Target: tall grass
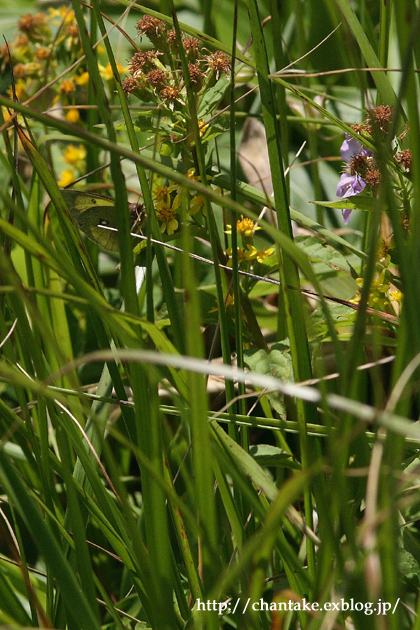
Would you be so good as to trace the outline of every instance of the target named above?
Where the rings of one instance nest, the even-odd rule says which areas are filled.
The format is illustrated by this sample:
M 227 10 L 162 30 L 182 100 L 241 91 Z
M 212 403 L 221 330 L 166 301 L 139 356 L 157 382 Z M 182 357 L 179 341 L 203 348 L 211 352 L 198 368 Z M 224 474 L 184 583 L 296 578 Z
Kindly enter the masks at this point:
M 150 7 L 119 0 L 111 15 L 95 0 L 89 6 L 73 0 L 72 12 L 19 24 L 35 51 L 48 40 L 50 60 L 34 69 L 15 39 L 1 50 L 2 111 L 0 248 L 0 485 L 1 491 L 0 626 L 84 629 L 237 629 L 420 628 L 418 494 L 420 434 L 417 374 L 420 345 L 418 297 L 420 224 L 417 211 L 420 188 L 418 78 L 420 11 L 413 0 L 352 3 L 348 0 L 224 3 L 197 0 L 182 8 L 171 0 Z M 343 167 L 339 152 L 346 133 L 363 144 L 378 179 L 360 194 L 337 202 L 336 189 Z M 140 85 L 143 65 L 121 71 L 129 55 L 159 49 L 153 68 L 165 72 Z M 265 129 L 268 156 L 263 168 L 258 161 L 265 144 L 245 142 L 244 124 Z M 63 158 L 80 193 L 73 208 L 65 204 Z M 109 251 L 97 220 L 101 212 L 118 231 L 115 251 Z M 374 105 L 393 107 L 390 121 L 372 123 Z M 148 33 L 136 38 L 135 24 L 146 15 L 156 20 Z M 139 229 L 129 210 L 129 201 L 148 216 Z M 349 225 L 344 224 L 342 209 L 352 210 Z M 397 153 L 410 148 L 411 164 Z M 89 195 L 108 192 L 114 202 Z M 73 145 L 73 162 L 62 149 Z M 73 76 L 73 91 L 63 82 Z

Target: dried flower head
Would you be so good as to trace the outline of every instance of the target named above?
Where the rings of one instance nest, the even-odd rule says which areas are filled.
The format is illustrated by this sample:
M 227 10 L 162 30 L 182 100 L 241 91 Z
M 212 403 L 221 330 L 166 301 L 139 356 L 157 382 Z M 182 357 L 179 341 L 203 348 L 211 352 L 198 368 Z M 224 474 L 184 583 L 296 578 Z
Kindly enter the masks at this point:
M 177 34 L 176 33 L 175 29 L 170 29 L 167 33 L 167 43 L 169 44 L 170 48 L 177 48 L 178 44 Z
M 372 168 L 367 170 L 364 179 L 367 185 L 372 187 L 372 189 L 374 189 L 379 185 L 380 179 L 380 172 L 378 169 Z
M 361 152 L 351 157 L 349 163 L 349 170 L 350 174 L 353 175 L 360 174 L 363 178 L 366 172 L 371 166 L 373 161 L 373 157 L 368 153 L 362 150 Z
M 155 68 L 155 69 L 149 71 L 146 76 L 146 80 L 149 84 L 153 86 L 153 87 L 162 86 L 165 84 L 166 76 L 166 72 L 163 70 Z
M 51 54 L 51 48 L 38 45 L 36 51 L 36 58 L 41 61 L 50 58 Z
M 373 125 L 377 125 L 382 132 L 386 133 L 388 127 L 392 117 L 393 111 L 393 107 L 386 105 L 381 105 L 373 108 L 368 114 L 369 120 Z
M 65 28 L 65 34 L 69 37 L 73 39 L 75 39 L 79 37 L 79 30 L 77 25 L 75 24 L 67 24 Z
M 185 104 L 181 97 L 181 88 L 177 86 L 166 86 L 159 92 L 160 96 L 167 104 L 172 111 L 173 111 L 175 105 L 175 101 L 179 101 L 182 105 L 186 105 Z
M 154 60 L 162 53 L 158 51 L 146 51 L 144 52 L 138 52 L 134 54 L 129 63 L 130 74 L 135 76 L 144 69 L 145 66 L 149 66 L 152 67 Z
M 75 86 L 76 88 L 74 81 L 71 79 L 66 79 L 61 82 L 60 86 L 60 90 L 61 94 L 65 95 L 69 95 L 73 93 L 75 90 Z
M 140 34 L 145 35 L 151 39 L 152 41 L 157 38 L 162 34 L 166 32 L 166 28 L 165 23 L 157 18 L 147 15 L 145 15 L 137 24 L 136 28 Z
M 351 124 L 352 131 L 353 129 L 356 133 L 361 134 L 364 130 L 364 124 L 362 123 L 356 123 L 352 125 Z
M 201 80 L 204 75 L 200 67 L 198 62 L 194 63 L 189 63 L 188 66 L 191 81 L 193 84 L 197 84 Z
M 26 33 L 31 34 L 40 24 L 45 24 L 46 20 L 45 14 L 41 13 L 35 15 L 30 13 L 26 14 L 19 19 L 18 26 L 19 30 Z
M 137 89 L 138 85 L 137 81 L 134 77 L 130 76 L 125 78 L 122 84 L 123 90 L 126 94 L 129 94 L 133 92 Z
M 14 66 L 14 74 L 15 78 L 25 78 L 27 75 L 27 69 L 25 64 L 19 63 Z
M 33 14 L 27 14 L 20 18 L 18 25 L 19 30 L 26 34 L 30 40 L 38 40 L 43 39 L 46 35 L 50 33 L 49 24 L 48 26 L 47 17 L 45 13 L 41 12 L 35 15 Z
M 188 37 L 183 40 L 183 46 L 187 56 L 188 60 L 193 60 L 197 59 L 199 53 L 199 49 L 200 43 L 198 39 L 194 37 Z
M 396 154 L 395 159 L 398 163 L 402 165 L 405 171 L 405 172 L 409 172 L 411 169 L 412 158 L 412 154 L 410 149 L 406 149 L 401 151 Z
M 221 51 L 217 51 L 205 57 L 209 67 L 210 68 L 215 71 L 217 80 L 219 78 L 220 74 L 229 72 L 231 67 L 229 61 L 229 56 L 225 53 Z

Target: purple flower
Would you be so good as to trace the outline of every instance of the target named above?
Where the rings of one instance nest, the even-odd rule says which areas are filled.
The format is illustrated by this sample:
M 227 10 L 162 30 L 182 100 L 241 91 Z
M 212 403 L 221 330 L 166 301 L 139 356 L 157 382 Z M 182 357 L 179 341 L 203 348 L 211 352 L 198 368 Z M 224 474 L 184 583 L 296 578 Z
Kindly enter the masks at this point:
M 345 198 L 356 195 L 363 191 L 366 186 L 366 184 L 361 175 L 352 168 L 351 164 L 355 157 L 359 158 L 366 158 L 374 155 L 371 151 L 363 148 L 360 142 L 356 140 L 347 133 L 340 150 L 342 159 L 347 163 L 346 171 L 342 173 L 337 188 L 336 194 L 340 197 Z M 349 221 L 351 209 L 342 209 L 345 225 Z

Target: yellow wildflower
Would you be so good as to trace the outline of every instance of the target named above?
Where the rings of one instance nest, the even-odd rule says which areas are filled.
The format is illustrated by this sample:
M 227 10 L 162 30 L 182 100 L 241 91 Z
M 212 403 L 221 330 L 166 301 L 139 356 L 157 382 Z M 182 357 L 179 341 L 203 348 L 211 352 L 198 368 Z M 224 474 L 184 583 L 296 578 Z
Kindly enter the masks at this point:
M 156 206 L 156 214 L 159 221 L 161 221 L 161 225 L 160 230 L 162 234 L 166 231 L 168 235 L 172 235 L 178 228 L 178 222 L 175 217 L 175 213 L 173 209 L 168 205 L 161 202 L 158 209 Z
M 267 249 L 265 247 L 261 250 L 257 251 L 257 255 L 256 257 L 258 262 L 261 263 L 267 258 L 273 254 L 275 248 L 271 248 Z
M 254 221 L 248 218 L 244 218 L 242 214 L 241 220 L 237 222 L 237 232 L 241 234 L 246 237 L 252 237 L 255 231 L 261 229 L 260 227 L 256 227 Z
M 99 63 L 99 68 L 100 74 L 102 78 L 108 81 L 113 79 L 113 73 L 110 62 L 108 63 L 106 67 L 105 67 L 100 64 Z M 128 71 L 128 67 L 124 67 L 117 62 L 117 69 L 119 73 L 120 74 L 121 74 Z
M 72 123 L 74 124 L 78 122 L 80 118 L 80 115 L 78 110 L 74 108 L 70 108 L 67 112 L 65 116 L 67 122 Z
M 75 174 L 72 169 L 64 169 L 62 172 L 58 181 L 58 186 L 63 188 L 71 184 L 76 178 Z
M 65 95 L 69 96 L 68 95 L 72 94 L 75 90 L 75 84 L 73 80 L 71 79 L 65 79 L 61 82 L 60 86 L 60 90 L 61 94 Z
M 80 170 L 84 167 L 84 161 L 86 157 L 86 148 L 82 145 L 76 146 L 71 144 L 66 147 L 63 152 L 64 157 L 61 159 L 69 164 Z
M 76 83 L 81 86 L 82 86 L 86 85 L 89 81 L 90 77 L 88 72 L 83 72 L 81 75 L 76 78 Z
M 203 137 L 209 128 L 209 125 L 204 121 L 199 119 L 198 124 L 200 137 Z
M 155 206 L 158 211 L 161 207 L 171 205 L 170 194 L 174 188 L 173 186 L 168 186 L 165 184 L 161 184 L 163 185 L 158 185 L 154 186 L 153 194 L 155 202 Z
M 73 22 L 75 19 L 74 11 L 63 5 L 57 8 L 52 7 L 48 8 L 49 16 L 51 18 L 58 17 L 62 21 L 64 20 L 65 23 Z
M 191 199 L 190 204 L 189 213 L 192 217 L 194 215 L 201 210 L 202 210 L 205 215 L 205 199 L 203 195 L 199 194 L 197 194 Z
M 393 291 L 390 291 L 390 296 L 392 300 L 401 304 L 403 298 L 403 294 L 401 291 L 397 290 Z
M 239 247 L 237 248 L 237 252 L 238 264 L 239 264 L 246 259 L 246 254 L 244 249 Z M 227 265 L 228 267 L 232 267 L 232 248 L 226 248 L 226 253 L 229 258 Z
M 26 92 L 28 88 L 31 81 L 31 79 L 29 78 L 25 80 L 21 79 L 18 79 L 15 84 L 15 88 L 17 100 L 20 101 L 25 99 L 26 97 Z M 7 94 L 13 97 L 13 92 L 11 87 L 7 90 Z

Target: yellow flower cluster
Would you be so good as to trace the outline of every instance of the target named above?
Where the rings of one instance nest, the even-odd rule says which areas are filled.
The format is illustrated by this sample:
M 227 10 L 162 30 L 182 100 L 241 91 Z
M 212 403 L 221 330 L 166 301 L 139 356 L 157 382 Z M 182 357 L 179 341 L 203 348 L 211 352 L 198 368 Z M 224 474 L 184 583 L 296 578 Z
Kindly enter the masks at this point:
M 268 250 L 265 246 L 262 250 L 257 250 L 257 248 L 252 245 L 248 244 L 246 248 L 237 247 L 238 263 L 240 264 L 244 262 L 256 261 L 261 264 L 263 261 L 274 253 L 274 248 L 269 248 Z M 232 266 L 232 248 L 227 248 L 226 253 L 229 259 L 227 264 L 228 268 Z
M 63 5 L 56 8 L 49 7 L 47 12 L 23 15 L 18 22 L 18 35 L 7 45 L 0 45 L 0 68 L 3 73 L 10 63 L 14 71 L 16 96 L 20 100 L 28 99 L 47 83 L 80 58 L 83 54 L 78 26 L 73 9 Z M 56 96 L 51 101 L 53 105 L 60 102 L 64 109 L 75 105 L 78 94 L 77 90 L 88 83 L 89 75 L 80 65 L 75 76 L 66 75 L 60 82 L 52 83 L 50 89 L 56 91 Z M 108 82 L 113 81 L 113 74 L 109 63 L 105 66 L 99 64 L 99 71 L 104 80 Z M 66 113 L 66 119 L 74 124 L 79 121 L 79 113 L 75 108 Z M 117 64 L 118 72 L 125 73 L 128 68 Z M 11 85 L 8 90 L 8 95 L 13 96 Z M 98 47 L 98 52 L 104 51 Z
M 60 159 L 69 165 L 63 170 L 57 183 L 61 187 L 65 187 L 69 185 L 79 176 L 84 173 L 85 168 L 86 148 L 82 145 L 77 146 L 70 144 L 63 151 L 63 157 Z
M 389 251 L 393 247 L 392 243 L 387 243 L 382 239 L 379 245 L 377 256 L 378 262 L 382 266 L 382 270 L 376 274 L 371 284 L 368 302 L 369 307 L 389 313 L 395 313 L 403 301 L 403 293 L 391 285 L 390 280 L 387 276 L 388 267 L 391 261 Z M 349 301 L 356 304 L 360 303 L 360 291 L 358 291 L 355 296 Z M 361 290 L 363 287 L 363 278 L 357 278 L 356 281 Z
M 171 236 L 178 228 L 179 224 L 176 215 L 181 205 L 182 196 L 187 189 L 177 184 L 165 184 L 161 178 L 155 178 L 152 191 L 156 215 L 161 224 L 160 228 L 162 233 L 166 233 Z M 189 193 L 188 199 L 189 205 L 188 215 L 192 216 L 201 211 L 205 214 L 205 200 L 202 194 Z M 187 173 L 188 178 L 198 181 L 201 178 L 195 174 L 195 168 L 190 168 Z

